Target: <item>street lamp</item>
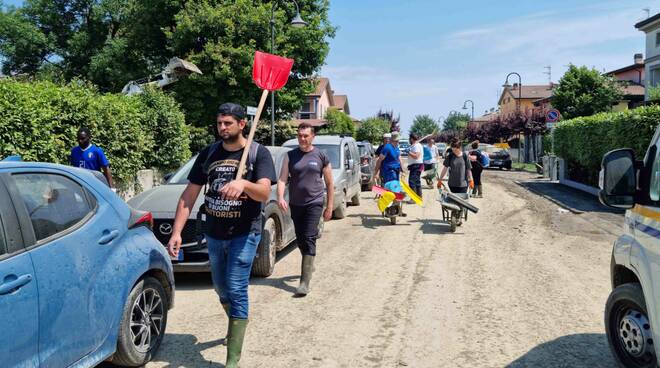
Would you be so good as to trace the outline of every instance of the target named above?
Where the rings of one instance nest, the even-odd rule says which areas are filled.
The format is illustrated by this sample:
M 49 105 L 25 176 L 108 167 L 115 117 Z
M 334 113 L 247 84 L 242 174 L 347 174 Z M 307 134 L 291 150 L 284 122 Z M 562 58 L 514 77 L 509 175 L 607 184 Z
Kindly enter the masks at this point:
M 521 75 L 515 72 L 512 72 L 507 75 L 505 82 L 506 83 L 502 86 L 505 88 L 509 88 L 512 86 L 508 84 L 508 80 L 511 75 L 516 75 L 518 78 L 519 83 L 518 84 L 518 98 L 516 102 L 516 111 L 519 115 L 520 111 L 522 85 Z M 518 160 L 519 164 L 521 161 L 521 157 L 520 146 L 521 146 L 520 139 L 520 135 L 519 133 L 518 140 Z
M 467 103 L 470 102 L 471 104 L 471 120 L 474 121 L 474 102 L 471 100 L 466 100 L 462 108 L 463 110 L 467 110 Z
M 277 0 L 273 2 L 271 9 L 271 17 L 270 21 L 271 33 L 271 54 L 275 54 L 275 13 L 276 7 L 280 4 L 281 0 Z M 290 25 L 295 28 L 302 28 L 309 24 L 301 17 L 299 6 L 295 0 L 290 0 L 295 4 L 296 8 L 296 13 L 295 17 L 291 20 Z M 271 145 L 275 147 L 275 90 L 271 94 Z

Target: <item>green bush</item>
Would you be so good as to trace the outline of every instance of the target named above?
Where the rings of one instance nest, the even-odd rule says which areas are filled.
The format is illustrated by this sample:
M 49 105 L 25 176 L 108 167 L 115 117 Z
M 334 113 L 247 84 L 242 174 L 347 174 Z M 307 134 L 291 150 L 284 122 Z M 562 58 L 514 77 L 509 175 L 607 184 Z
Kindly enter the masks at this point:
M 595 186 L 598 182 L 598 175 L 603 155 L 611 150 L 619 148 L 632 148 L 638 157 L 643 157 L 650 141 L 660 120 L 660 106 L 650 106 L 622 112 L 610 113 L 605 113 L 563 121 L 554 130 L 554 145 L 556 154 L 566 161 L 569 178 L 586 184 Z
M 92 132 L 92 141 L 105 150 L 118 186 L 123 189 L 134 179 L 138 170 L 149 167 L 165 170 L 178 166 L 189 157 L 189 142 L 180 109 L 169 96 L 160 91 L 148 91 L 143 95 L 132 97 L 114 94 L 100 94 L 94 87 L 79 81 L 62 86 L 49 82 L 20 82 L 10 79 L 1 79 L 0 84 L 0 158 L 15 154 L 21 155 L 24 160 L 69 164 L 70 149 L 77 144 L 75 140 L 77 130 L 81 127 L 88 127 Z
M 212 130 L 216 127 L 208 125 L 204 127 L 188 126 L 190 145 L 190 150 L 193 155 L 197 154 L 203 149 L 215 141 L 215 136 Z
M 355 124 L 350 116 L 339 110 L 335 108 L 330 108 L 326 111 L 325 118 L 327 124 L 321 129 L 320 134 L 341 134 L 348 135 L 354 137 L 356 132 Z

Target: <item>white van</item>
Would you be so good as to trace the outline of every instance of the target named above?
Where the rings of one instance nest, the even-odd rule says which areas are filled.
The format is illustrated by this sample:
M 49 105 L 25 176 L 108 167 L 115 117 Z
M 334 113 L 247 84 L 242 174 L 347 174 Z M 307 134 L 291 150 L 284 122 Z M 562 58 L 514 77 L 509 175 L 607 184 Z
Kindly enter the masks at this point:
M 609 152 L 603 158 L 600 176 L 600 199 L 602 203 L 611 207 L 626 209 L 624 231 L 614 244 L 611 263 L 611 273 L 612 291 L 606 303 L 605 316 L 605 326 L 609 344 L 614 356 L 622 367 L 658 367 L 660 352 L 660 143 L 660 126 L 656 131 L 643 161 L 636 161 L 633 149 L 620 149 Z

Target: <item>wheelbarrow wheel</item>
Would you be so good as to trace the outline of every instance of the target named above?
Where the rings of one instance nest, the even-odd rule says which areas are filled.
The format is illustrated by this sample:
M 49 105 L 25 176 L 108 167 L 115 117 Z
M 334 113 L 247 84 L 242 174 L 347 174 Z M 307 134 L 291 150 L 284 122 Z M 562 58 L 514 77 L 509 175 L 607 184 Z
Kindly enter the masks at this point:
M 389 218 L 390 220 L 391 225 L 396 225 L 397 221 L 397 216 L 392 216 Z
M 456 232 L 457 226 L 457 222 L 455 217 L 453 216 L 451 216 L 450 221 L 450 230 L 452 233 Z

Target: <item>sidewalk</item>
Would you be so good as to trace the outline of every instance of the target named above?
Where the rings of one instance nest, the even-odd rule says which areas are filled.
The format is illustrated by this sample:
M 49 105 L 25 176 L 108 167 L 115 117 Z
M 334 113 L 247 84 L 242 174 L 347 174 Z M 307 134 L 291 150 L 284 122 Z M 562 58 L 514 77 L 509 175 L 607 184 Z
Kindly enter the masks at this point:
M 535 193 L 576 214 L 581 214 L 588 212 L 608 213 L 622 215 L 625 211 L 610 208 L 600 203 L 597 197 L 561 184 L 555 181 L 551 181 L 547 179 L 534 179 L 536 180 L 516 181 L 517 184 Z

